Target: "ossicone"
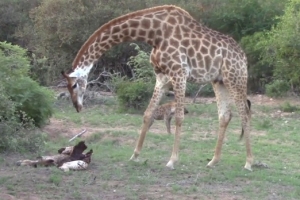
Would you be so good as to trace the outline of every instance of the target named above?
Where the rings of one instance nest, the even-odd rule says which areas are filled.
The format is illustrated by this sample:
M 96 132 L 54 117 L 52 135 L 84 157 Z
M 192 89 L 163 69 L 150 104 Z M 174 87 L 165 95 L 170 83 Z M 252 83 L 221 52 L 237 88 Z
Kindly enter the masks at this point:
M 65 70 L 62 70 L 61 73 L 63 76 L 63 77 L 68 78 L 70 77 L 63 71 Z

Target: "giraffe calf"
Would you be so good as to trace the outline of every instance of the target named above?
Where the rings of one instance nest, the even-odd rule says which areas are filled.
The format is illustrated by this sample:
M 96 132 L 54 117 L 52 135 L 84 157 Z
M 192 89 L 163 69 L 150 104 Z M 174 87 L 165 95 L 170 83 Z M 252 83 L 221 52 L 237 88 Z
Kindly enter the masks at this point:
M 151 123 L 149 128 L 151 127 L 155 119 L 156 120 L 164 120 L 166 125 L 168 134 L 171 134 L 171 129 L 170 124 L 171 120 L 175 113 L 176 107 L 176 102 L 174 101 L 160 105 L 154 112 L 153 115 L 153 119 L 152 123 Z M 184 114 L 188 114 L 189 113 L 187 109 L 184 106 Z

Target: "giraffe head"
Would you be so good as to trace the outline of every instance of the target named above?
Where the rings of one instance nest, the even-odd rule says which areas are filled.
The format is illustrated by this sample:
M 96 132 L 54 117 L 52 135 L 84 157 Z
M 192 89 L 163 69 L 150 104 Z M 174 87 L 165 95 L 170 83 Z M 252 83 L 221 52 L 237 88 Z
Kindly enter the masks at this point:
M 80 112 L 83 106 L 83 99 L 84 95 L 87 85 L 87 75 L 82 76 L 81 74 L 77 72 L 73 72 L 69 74 L 67 74 L 63 71 L 62 70 L 62 75 L 66 78 L 67 82 L 67 87 L 70 93 L 71 99 L 75 108 L 77 112 Z

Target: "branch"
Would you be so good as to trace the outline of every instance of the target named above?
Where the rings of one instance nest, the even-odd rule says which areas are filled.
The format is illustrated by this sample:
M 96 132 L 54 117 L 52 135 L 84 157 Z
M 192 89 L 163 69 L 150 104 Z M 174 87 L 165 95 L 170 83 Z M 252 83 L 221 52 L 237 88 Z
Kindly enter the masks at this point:
M 197 97 L 200 92 L 207 84 L 203 84 L 205 85 L 201 85 L 199 89 L 195 95 L 193 99 L 192 103 L 195 103 Z
M 81 135 L 83 135 L 86 131 L 86 129 L 85 129 L 70 139 L 69 142 L 70 142 L 77 138 L 77 137 L 81 137 Z
M 115 75 L 120 74 L 118 73 L 111 74 L 110 72 L 107 72 L 104 68 L 104 71 L 100 73 L 98 77 L 95 79 L 88 82 L 87 81 L 87 85 L 96 83 L 106 87 L 112 92 L 114 92 L 113 88 L 111 87 L 109 83 L 106 82 L 108 81 L 104 81 L 104 83 L 103 83 L 100 81 L 98 80 L 102 77 L 108 77 L 112 78 Z

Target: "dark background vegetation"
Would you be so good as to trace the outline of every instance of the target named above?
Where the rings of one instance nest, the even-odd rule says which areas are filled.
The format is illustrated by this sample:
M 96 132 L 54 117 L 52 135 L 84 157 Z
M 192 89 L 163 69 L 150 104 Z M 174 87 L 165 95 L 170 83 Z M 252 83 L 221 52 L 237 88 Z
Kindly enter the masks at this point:
M 159 5 L 170 4 L 177 5 L 188 11 L 198 21 L 214 29 L 231 36 L 241 44 L 248 57 L 249 65 L 249 93 L 265 93 L 274 97 L 299 94 L 300 72 L 300 10 L 300 0 L 150 0 L 144 1 L 134 0 L 0 0 L 0 51 L 1 85 L 0 108 L 4 108 L 0 114 L 0 125 L 7 128 L 0 130 L 0 134 L 5 134 L 9 137 L 11 132 L 20 132 L 20 128 L 29 125 L 41 127 L 52 114 L 52 102 L 53 96 L 47 87 L 57 85 L 62 78 L 59 71 L 70 69 L 73 60 L 77 52 L 88 37 L 103 24 L 116 17 L 137 10 Z M 151 47 L 143 43 L 137 43 L 133 45 L 129 43 L 123 43 L 106 52 L 99 60 L 90 76 L 91 80 L 96 79 L 100 73 L 118 74 L 118 77 L 110 77 L 110 80 L 119 80 L 115 87 L 108 87 L 108 89 L 117 88 L 120 81 L 133 82 L 137 84 L 131 87 L 142 88 L 146 85 L 153 87 L 154 77 L 148 59 Z M 135 91 L 145 92 L 145 89 L 137 89 L 130 93 L 119 88 L 119 97 L 141 101 Z M 194 94 L 199 85 L 189 84 L 187 94 Z M 129 100 L 120 99 L 127 108 Z M 0 148 L 5 149 L 5 142 L 1 141 Z M 211 92 L 211 87 L 205 90 Z M 12 122 L 19 126 L 10 125 Z

